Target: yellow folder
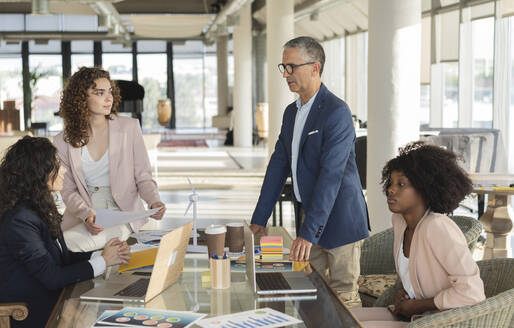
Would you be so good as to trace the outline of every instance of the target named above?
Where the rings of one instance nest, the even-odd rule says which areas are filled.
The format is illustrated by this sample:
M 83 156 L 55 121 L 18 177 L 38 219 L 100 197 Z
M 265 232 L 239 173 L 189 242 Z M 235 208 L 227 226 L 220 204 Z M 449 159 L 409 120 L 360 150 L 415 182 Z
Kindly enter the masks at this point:
M 144 250 L 132 253 L 128 264 L 119 266 L 118 272 L 122 273 L 122 272 L 146 266 L 153 265 L 156 257 L 158 248 L 153 248 Z

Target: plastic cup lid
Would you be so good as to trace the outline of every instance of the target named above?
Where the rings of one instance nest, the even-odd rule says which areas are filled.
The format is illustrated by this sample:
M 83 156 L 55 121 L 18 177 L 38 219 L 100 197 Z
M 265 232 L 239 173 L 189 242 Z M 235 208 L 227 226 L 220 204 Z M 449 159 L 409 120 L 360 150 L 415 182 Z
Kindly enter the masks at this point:
M 228 223 L 227 226 L 230 227 L 242 227 L 244 226 L 243 223 L 238 222 L 234 222 L 232 223 Z
M 223 225 L 210 225 L 205 229 L 205 233 L 208 234 L 215 234 L 226 233 L 226 227 Z

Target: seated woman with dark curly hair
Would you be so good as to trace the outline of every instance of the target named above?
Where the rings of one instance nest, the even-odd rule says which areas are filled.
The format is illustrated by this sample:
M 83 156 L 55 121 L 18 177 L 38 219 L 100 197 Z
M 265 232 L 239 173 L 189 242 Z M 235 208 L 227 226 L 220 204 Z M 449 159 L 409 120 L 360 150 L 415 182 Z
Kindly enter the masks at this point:
M 363 308 L 351 310 L 366 327 L 403 327 L 408 323 L 398 321 L 396 314 L 408 319 L 414 316 L 479 303 L 485 299 L 484 286 L 479 274 L 479 268 L 473 260 L 462 231 L 446 214 L 452 213 L 463 199 L 472 189 L 472 184 L 466 173 L 458 166 L 455 154 L 440 147 L 417 142 L 409 144 L 400 150 L 400 154 L 385 165 L 382 172 L 382 182 L 389 209 L 393 212 L 392 221 L 394 232 L 394 256 L 396 268 L 403 286 L 396 294 L 391 312 L 384 308 Z
M 68 250 L 60 226 L 62 217 L 57 210 L 52 193 L 62 190 L 65 168 L 61 166 L 57 154 L 57 150 L 48 139 L 30 137 L 26 136 L 11 146 L 0 164 L 0 302 L 26 302 L 30 311 L 25 321 L 11 321 L 11 327 L 43 327 L 47 320 L 63 288 L 67 285 L 93 278 L 103 273 L 106 267 L 129 262 L 130 250 L 126 244 L 114 238 L 109 241 L 103 251 L 92 254 L 91 252 L 75 253 Z

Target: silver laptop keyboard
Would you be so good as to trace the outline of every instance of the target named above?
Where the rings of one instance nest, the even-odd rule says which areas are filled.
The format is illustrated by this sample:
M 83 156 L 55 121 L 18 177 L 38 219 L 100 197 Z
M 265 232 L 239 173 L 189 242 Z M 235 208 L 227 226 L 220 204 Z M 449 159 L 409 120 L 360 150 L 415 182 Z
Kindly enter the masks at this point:
M 256 280 L 257 284 L 261 290 L 291 290 L 290 286 L 286 280 L 281 273 L 275 272 L 270 273 L 256 273 Z
M 116 293 L 115 296 L 141 297 L 142 297 L 146 294 L 148 287 L 150 279 L 144 278 L 142 278 L 129 285 L 125 288 Z

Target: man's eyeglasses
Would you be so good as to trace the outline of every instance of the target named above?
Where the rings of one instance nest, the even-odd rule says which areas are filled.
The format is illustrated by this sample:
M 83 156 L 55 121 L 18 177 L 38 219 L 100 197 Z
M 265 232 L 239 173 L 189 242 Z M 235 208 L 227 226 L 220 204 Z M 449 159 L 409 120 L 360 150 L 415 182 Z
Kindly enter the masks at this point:
M 299 64 L 282 64 L 284 63 L 278 64 L 278 68 L 280 72 L 281 73 L 283 74 L 285 70 L 288 74 L 292 74 L 295 68 L 306 65 L 314 64 L 316 62 L 305 62 L 307 63 Z

